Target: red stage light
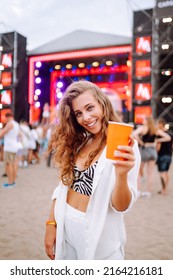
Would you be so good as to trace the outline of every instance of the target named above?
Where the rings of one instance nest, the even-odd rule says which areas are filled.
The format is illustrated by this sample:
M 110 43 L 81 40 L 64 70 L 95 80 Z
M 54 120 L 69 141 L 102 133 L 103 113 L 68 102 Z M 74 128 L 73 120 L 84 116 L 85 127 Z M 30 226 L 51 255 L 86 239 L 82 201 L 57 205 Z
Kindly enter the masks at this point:
M 145 77 L 150 75 L 151 73 L 151 61 L 149 60 L 137 60 L 136 63 L 136 71 L 135 73 L 136 77 Z
M 136 106 L 134 112 L 134 122 L 137 124 L 142 124 L 143 122 L 146 117 L 146 116 L 150 116 L 152 113 L 152 108 L 149 106 Z
M 147 53 L 151 52 L 151 37 L 149 36 L 144 36 L 142 37 L 137 37 L 136 40 L 136 53 L 141 54 Z
M 12 83 L 12 73 L 10 72 L 2 72 L 1 77 L 1 82 L 3 86 L 10 86 Z
M 12 91 L 10 90 L 3 90 L 0 95 L 0 103 L 5 104 L 11 105 L 10 104 L 12 103 Z
M 5 53 L 7 54 L 3 54 L 2 57 L 2 64 L 4 67 L 5 68 L 13 67 L 12 66 L 13 58 L 11 53 Z
M 135 87 L 135 99 L 138 100 L 150 100 L 152 95 L 151 84 L 149 83 L 138 83 L 140 84 L 136 84 Z

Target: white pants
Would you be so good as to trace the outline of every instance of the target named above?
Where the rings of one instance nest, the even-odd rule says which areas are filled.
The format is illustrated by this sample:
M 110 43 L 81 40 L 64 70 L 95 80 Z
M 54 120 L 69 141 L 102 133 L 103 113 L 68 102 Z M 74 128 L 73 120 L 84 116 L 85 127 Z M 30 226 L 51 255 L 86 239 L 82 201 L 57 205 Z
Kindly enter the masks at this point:
M 81 260 L 85 260 L 86 258 L 85 252 L 86 250 L 86 246 L 85 242 L 86 238 L 86 232 L 85 228 L 86 224 L 86 218 L 85 220 L 86 213 L 85 213 L 74 208 L 67 204 L 66 208 L 65 221 L 65 236 L 66 250 L 66 254 L 63 259 L 70 260 L 77 260 L 77 259 Z M 118 248 L 120 249 L 114 253 L 107 258 L 96 256 L 96 259 L 109 259 L 116 260 L 114 259 L 120 260 L 124 258 L 124 254 L 122 248 Z
M 80 260 L 85 259 L 85 217 L 86 213 L 78 210 L 72 207 L 71 207 L 68 203 L 66 207 L 65 224 L 65 232 L 66 250 L 66 254 L 65 259 L 71 260 L 80 259 Z

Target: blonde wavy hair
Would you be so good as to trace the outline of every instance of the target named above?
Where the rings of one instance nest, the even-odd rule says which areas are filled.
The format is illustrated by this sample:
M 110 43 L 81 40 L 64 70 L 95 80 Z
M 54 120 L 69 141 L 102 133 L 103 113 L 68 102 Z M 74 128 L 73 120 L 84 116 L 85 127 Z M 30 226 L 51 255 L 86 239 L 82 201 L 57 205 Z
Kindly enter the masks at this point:
M 148 133 L 151 135 L 155 135 L 157 131 L 157 129 L 155 123 L 155 122 L 152 116 L 149 116 L 145 118 L 146 120 L 146 121 L 148 128 Z
M 73 82 L 67 89 L 65 94 L 61 100 L 59 104 L 58 111 L 58 124 L 56 125 L 49 142 L 48 151 L 53 151 L 54 155 L 54 160 L 58 168 L 59 177 L 62 181 L 64 185 L 71 186 L 74 180 L 73 171 L 74 166 L 78 152 L 80 149 L 92 135 L 87 131 L 77 122 L 72 106 L 72 101 L 80 95 L 89 90 L 92 92 L 95 98 L 98 102 L 102 108 L 103 113 L 102 122 L 102 129 L 100 139 L 100 143 L 96 149 L 89 154 L 85 166 L 88 167 L 91 163 L 94 158 L 104 146 L 106 142 L 106 138 L 108 123 L 110 121 L 114 121 L 121 122 L 118 116 L 115 112 L 110 101 L 106 95 L 102 91 L 99 87 L 92 83 L 87 81 L 80 81 L 78 82 Z

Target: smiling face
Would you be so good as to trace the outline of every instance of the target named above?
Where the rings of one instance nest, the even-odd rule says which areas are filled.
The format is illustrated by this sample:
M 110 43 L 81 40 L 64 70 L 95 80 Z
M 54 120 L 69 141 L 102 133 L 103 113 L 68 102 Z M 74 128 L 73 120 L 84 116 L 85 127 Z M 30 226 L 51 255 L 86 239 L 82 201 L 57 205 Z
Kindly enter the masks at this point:
M 97 134 L 101 131 L 102 127 L 102 125 L 103 111 L 101 106 L 98 102 L 93 93 L 91 90 L 88 90 L 81 94 L 72 101 L 72 107 L 77 121 L 83 128 L 91 133 L 96 135 Z

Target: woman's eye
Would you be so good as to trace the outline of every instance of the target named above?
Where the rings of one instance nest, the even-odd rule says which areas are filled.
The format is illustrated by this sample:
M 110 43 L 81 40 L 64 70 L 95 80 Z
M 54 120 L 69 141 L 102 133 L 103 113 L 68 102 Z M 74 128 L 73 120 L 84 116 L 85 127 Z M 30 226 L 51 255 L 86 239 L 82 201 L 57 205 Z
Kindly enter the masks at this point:
M 94 107 L 95 106 L 89 106 L 88 109 L 88 111 L 92 111 Z
M 81 116 L 81 112 L 79 112 L 75 114 L 76 118 L 79 118 Z

